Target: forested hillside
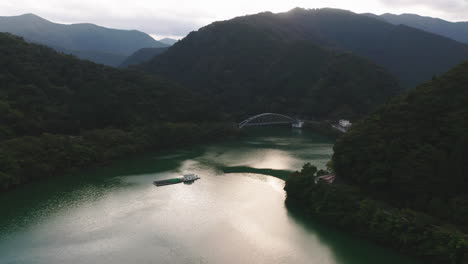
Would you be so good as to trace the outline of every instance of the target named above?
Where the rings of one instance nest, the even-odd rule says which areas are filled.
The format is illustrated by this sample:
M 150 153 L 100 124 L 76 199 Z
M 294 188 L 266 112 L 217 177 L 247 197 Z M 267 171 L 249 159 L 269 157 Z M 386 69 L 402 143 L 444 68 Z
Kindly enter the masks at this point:
M 106 161 L 130 153 L 135 153 L 144 149 L 162 147 L 200 140 L 210 133 L 217 133 L 223 126 L 203 124 L 218 120 L 215 113 L 203 99 L 178 85 L 133 71 L 119 70 L 85 61 L 81 61 L 71 56 L 57 53 L 50 48 L 28 43 L 17 37 L 7 34 L 0 34 L 0 189 L 6 189 L 29 180 L 58 174 L 93 163 Z
M 137 51 L 125 59 L 120 66 L 122 68 L 128 67 L 128 66 L 140 64 L 148 61 L 152 59 L 152 58 L 165 52 L 168 48 L 144 48 Z
M 354 118 L 361 117 L 389 98 L 401 92 L 398 81 L 382 68 L 367 60 L 348 53 L 344 53 L 320 47 L 309 41 L 288 38 L 297 30 L 293 28 L 284 28 L 275 23 L 267 30 L 264 25 L 271 17 L 275 22 L 279 17 L 267 13 L 254 16 L 215 23 L 191 34 L 151 61 L 140 67 L 146 71 L 177 80 L 196 91 L 207 95 L 215 103 L 221 105 L 224 112 L 245 115 L 260 112 L 274 112 L 289 113 L 318 118 L 335 118 L 339 117 Z
M 185 81 L 190 80 L 196 75 L 202 74 L 199 78 L 208 78 L 214 71 L 204 73 L 196 69 L 212 67 L 218 75 L 224 76 L 234 73 L 231 68 L 241 64 L 253 64 L 252 60 L 266 59 L 265 54 L 272 51 L 272 48 L 280 43 L 292 43 L 298 41 L 306 41 L 325 48 L 335 49 L 340 52 L 347 51 L 366 58 L 385 68 L 400 80 L 403 86 L 410 88 L 430 79 L 435 75 L 441 74 L 468 58 L 468 46 L 453 40 L 437 35 L 405 26 L 397 26 L 377 19 L 343 10 L 331 9 L 303 9 L 297 8 L 288 12 L 279 14 L 267 13 L 235 18 L 227 21 L 216 22 L 193 33 L 173 46 L 168 53 L 146 66 L 147 70 L 158 73 L 163 73 Z M 250 52 L 239 50 L 239 53 L 231 54 L 239 44 Z M 243 86 L 238 79 L 247 77 L 238 73 L 231 82 L 237 82 Z M 253 73 L 251 67 L 248 72 L 260 75 L 264 74 L 263 69 L 256 69 Z M 235 55 L 239 56 L 234 60 L 228 63 L 226 59 Z M 273 43 L 260 42 L 259 37 L 267 39 Z M 195 69 L 191 73 L 190 68 Z M 284 68 L 286 72 L 290 69 Z M 273 59 L 269 62 L 274 63 Z
M 463 226 L 468 230 L 468 198 L 466 192 L 468 185 L 468 63 L 464 63 L 448 73 L 427 83 L 392 101 L 358 124 L 335 145 L 334 165 L 338 175 L 360 185 L 368 191 L 393 202 L 398 205 L 422 210 Z
M 429 263 L 468 263 L 468 257 L 468 165 L 468 63 L 464 63 L 449 72 L 394 99 L 363 120 L 357 123 L 335 144 L 332 164 L 339 182 L 333 185 L 314 184 L 315 171 L 307 169 L 290 177 L 286 185 L 289 205 L 302 207 L 307 214 L 323 219 L 361 235 L 389 245 L 407 253 L 424 258 Z

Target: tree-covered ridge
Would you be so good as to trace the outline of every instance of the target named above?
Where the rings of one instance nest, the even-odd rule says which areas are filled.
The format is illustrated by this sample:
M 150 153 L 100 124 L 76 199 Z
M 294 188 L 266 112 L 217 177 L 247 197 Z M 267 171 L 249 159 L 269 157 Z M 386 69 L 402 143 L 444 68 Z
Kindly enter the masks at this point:
M 25 15 L 6 17 L 0 17 L 0 32 L 6 32 L 20 36 L 31 42 L 43 44 L 65 53 L 74 55 L 82 59 L 86 59 L 98 63 L 114 66 L 119 66 L 125 58 L 141 48 L 160 47 L 168 47 L 169 45 L 156 41 L 152 37 L 145 33 L 134 30 L 120 30 L 102 27 L 92 24 L 83 23 L 69 25 L 54 23 L 33 14 L 25 14 Z
M 362 116 L 401 91 L 398 81 L 383 69 L 369 61 L 347 53 L 338 52 L 320 47 L 307 40 L 288 39 L 287 35 L 292 33 L 295 29 L 278 27 L 275 23 L 270 31 L 265 29 L 260 22 L 251 24 L 250 19 L 264 20 L 262 16 L 278 18 L 266 12 L 248 19 L 241 18 L 228 21 L 215 23 L 191 34 L 177 43 L 167 51 L 142 66 L 146 71 L 177 80 L 196 91 L 206 95 L 219 104 L 224 112 L 231 113 L 282 112 L 320 118 L 326 118 L 338 116 L 352 118 Z
M 239 61 L 248 61 L 262 56 L 276 43 L 282 42 L 291 43 L 304 40 L 322 47 L 351 52 L 359 56 L 365 57 L 377 64 L 384 67 L 399 79 L 404 87 L 411 88 L 437 75 L 445 72 L 468 58 L 468 45 L 434 34 L 405 26 L 391 24 L 377 19 L 343 10 L 331 9 L 303 9 L 297 8 L 288 12 L 279 14 L 265 13 L 235 18 L 227 21 L 217 22 L 200 29 L 174 45 L 165 56 L 160 57 L 148 66 L 149 71 L 170 73 L 174 75 L 180 70 L 185 74 L 190 75 L 186 68 L 208 67 L 205 59 L 197 57 L 199 51 L 207 58 L 219 53 L 218 61 L 210 61 L 214 67 L 222 63 L 224 57 L 234 50 L 236 46 L 245 44 L 254 45 L 254 41 L 261 36 L 272 42 L 257 44 L 259 49 L 246 53 L 238 50 Z M 227 68 L 222 70 L 229 72 Z
M 68 55 L 60 54 L 49 48 L 25 42 L 21 38 L 6 34 L 0 34 L 0 190 L 7 189 L 31 180 L 54 175 L 61 175 L 68 171 L 99 162 L 106 162 L 112 159 L 150 149 L 156 149 L 194 142 L 209 138 L 215 139 L 231 132 L 222 124 L 213 124 L 219 119 L 203 98 L 198 97 L 183 87 L 134 71 L 116 69 L 80 60 Z
M 124 60 L 123 61 L 119 67 L 123 68 L 128 67 L 134 65 L 141 64 L 150 60 L 154 57 L 161 54 L 165 52 L 169 48 L 163 47 L 165 48 L 143 48 L 138 50 Z
M 316 185 L 316 169 L 306 165 L 302 171 L 291 175 L 286 181 L 287 203 L 291 209 L 298 208 L 308 216 L 324 220 L 329 223 L 397 249 L 408 254 L 423 258 L 425 263 L 448 263 L 461 264 L 468 263 L 468 196 L 466 192 L 468 185 L 468 62 L 460 65 L 449 72 L 395 98 L 355 125 L 335 143 L 333 159 L 331 163 L 337 178 L 336 182 L 330 185 L 319 181 Z
M 286 182 L 285 189 L 287 193 L 286 204 L 290 210 L 300 214 L 346 230 L 358 236 L 367 238 L 379 243 L 395 249 L 406 254 L 420 258 L 426 263 L 443 264 L 464 264 L 468 262 L 468 235 L 459 228 L 430 214 L 404 207 L 396 207 L 385 201 L 373 198 L 364 192 L 358 186 L 341 182 L 330 184 L 320 181 L 316 182 L 317 176 L 321 174 L 311 164 L 306 164 L 302 170 L 289 176 Z
M 335 144 L 333 162 L 338 176 L 362 187 L 367 193 L 401 207 L 407 207 L 426 212 L 433 216 L 453 224 L 467 232 L 468 228 L 468 154 L 468 63 L 464 63 L 446 74 L 420 86 L 387 104 L 361 122 L 355 124 L 351 130 Z
M 20 39 L 10 35 L 0 34 L 0 80 L 1 84 L 0 91 L 1 127 L 0 140 L 22 135 L 37 135 L 44 132 L 55 133 L 76 133 L 83 129 L 109 127 L 126 127 L 150 120 L 169 120 L 174 119 L 182 121 L 194 118 L 189 114 L 194 111 L 193 96 L 186 90 L 171 83 L 132 71 L 118 70 L 89 62 L 81 61 L 71 56 L 59 54 L 49 48 L 24 42 Z
M 348 11 L 326 8 L 313 10 L 297 9 L 280 15 L 284 21 L 302 29 L 307 36 L 311 35 L 328 41 L 327 45 L 331 45 L 337 48 L 350 51 L 358 55 L 363 56 L 384 67 L 397 77 L 406 88 L 411 88 L 430 79 L 434 75 L 442 74 L 465 60 L 468 60 L 468 45 L 463 44 L 445 37 L 403 25 L 395 25 L 363 15 L 356 14 Z

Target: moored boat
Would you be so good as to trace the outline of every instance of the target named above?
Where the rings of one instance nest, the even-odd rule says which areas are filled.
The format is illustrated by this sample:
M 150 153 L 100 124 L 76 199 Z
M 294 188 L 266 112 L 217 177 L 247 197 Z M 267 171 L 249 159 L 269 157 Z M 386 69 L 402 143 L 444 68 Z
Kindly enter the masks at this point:
M 181 182 L 188 183 L 193 182 L 201 178 L 197 175 L 193 174 L 185 174 L 187 175 L 183 175 L 183 177 L 168 179 L 154 181 L 153 184 L 159 187 L 160 186 L 170 185 L 174 184 L 183 183 Z

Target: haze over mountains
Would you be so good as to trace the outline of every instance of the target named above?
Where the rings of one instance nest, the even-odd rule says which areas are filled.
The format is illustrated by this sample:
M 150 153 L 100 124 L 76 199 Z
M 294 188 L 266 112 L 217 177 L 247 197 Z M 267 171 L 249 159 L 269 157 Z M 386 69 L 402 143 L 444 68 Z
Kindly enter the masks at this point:
M 226 21 L 216 22 L 190 34 L 162 55 L 148 64 L 145 68 L 151 72 L 165 74 L 173 78 L 183 80 L 189 83 L 192 77 L 201 78 L 214 73 L 210 71 L 203 71 L 199 69 L 216 65 L 234 51 L 238 52 L 236 60 L 222 68 L 216 68 L 222 73 L 229 72 L 236 66 L 258 55 L 254 52 L 248 53 L 234 47 L 240 45 L 256 46 L 260 50 L 272 46 L 276 43 L 291 43 L 299 41 L 306 41 L 325 48 L 343 52 L 350 52 L 368 59 L 388 70 L 399 79 L 402 85 L 409 88 L 430 79 L 435 75 L 441 74 L 468 58 L 468 46 L 453 40 L 438 35 L 401 25 L 397 26 L 377 19 L 343 10 L 333 9 L 303 9 L 297 8 L 286 13 L 274 14 L 269 12 L 236 18 Z M 255 43 L 253 34 L 261 33 L 263 37 L 269 39 L 266 43 Z M 218 54 L 215 62 L 208 59 L 216 57 L 212 54 Z
M 214 23 L 190 34 L 167 51 L 141 66 L 145 71 L 179 81 L 183 84 L 207 95 L 226 112 L 244 111 L 248 113 L 263 111 L 283 111 L 321 118 L 335 116 L 354 118 L 364 115 L 386 100 L 402 91 L 396 79 L 384 69 L 368 60 L 341 50 L 327 48 L 330 41 L 323 39 L 318 36 L 301 31 L 299 27 L 288 21 L 288 14 L 263 13 L 258 15 L 236 18 L 232 20 Z
M 426 17 L 413 14 L 404 14 L 398 15 L 388 13 L 378 16 L 370 14 L 366 14 L 368 15 L 382 19 L 387 22 L 391 23 L 395 25 L 405 25 L 450 38 L 464 43 L 468 43 L 468 22 L 451 22 L 443 20 L 438 18 Z
M 306 40 L 319 46 L 343 52 L 350 52 L 367 58 L 388 70 L 399 79 L 402 86 L 409 88 L 443 73 L 457 64 L 468 58 L 468 46 L 442 37 L 446 36 L 455 40 L 468 42 L 468 30 L 467 23 L 452 23 L 438 19 L 409 15 L 397 15 L 386 14 L 379 16 L 368 14 L 361 15 L 339 9 L 325 9 L 309 10 L 297 8 L 288 12 L 279 14 L 267 13 L 235 18 L 231 20 L 251 24 L 261 30 L 275 34 L 290 42 Z M 119 30 L 106 28 L 90 24 L 63 25 L 48 21 L 32 14 L 13 17 L 0 17 L 0 32 L 9 32 L 23 37 L 29 41 L 44 44 L 66 53 L 72 54 L 80 58 L 116 67 L 142 63 L 161 53 L 165 48 L 177 43 L 177 40 L 167 38 L 157 41 L 145 33 L 133 30 Z M 206 47 L 192 47 L 195 52 Z M 169 54 L 176 54 L 179 47 Z M 208 44 L 206 50 L 213 46 Z M 185 40 L 181 46 L 187 45 Z M 221 22 L 211 24 L 215 26 Z
M 156 47 L 154 48 L 168 47 L 169 45 L 155 40 L 147 34 L 134 30 L 119 30 L 102 27 L 92 24 L 77 24 L 67 25 L 54 23 L 32 14 L 25 14 L 25 15 L 9 17 L 0 17 L 0 32 L 8 32 L 23 37 L 28 41 L 43 44 L 55 48 L 56 50 L 75 55 L 80 58 L 90 60 L 99 63 L 114 66 L 118 66 L 130 55 L 141 48 L 145 48 Z
M 120 66 L 120 67 L 124 68 L 132 65 L 136 65 L 141 64 L 150 60 L 154 57 L 161 54 L 166 51 L 167 51 L 168 48 L 164 47 L 162 48 L 143 48 L 135 52 L 124 60 Z
M 169 38 L 162 38 L 164 39 L 160 39 L 159 42 L 163 43 L 170 46 L 174 45 L 178 40 Z

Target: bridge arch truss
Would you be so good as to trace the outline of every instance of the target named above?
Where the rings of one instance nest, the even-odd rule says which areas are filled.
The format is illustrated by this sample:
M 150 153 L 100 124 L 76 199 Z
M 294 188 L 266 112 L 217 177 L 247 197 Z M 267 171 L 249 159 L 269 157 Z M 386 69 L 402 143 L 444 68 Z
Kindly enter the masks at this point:
M 249 126 L 275 125 L 276 124 L 297 124 L 301 122 L 301 121 L 295 118 L 286 115 L 274 113 L 263 113 L 250 117 L 243 121 L 238 124 L 238 127 L 241 128 Z

